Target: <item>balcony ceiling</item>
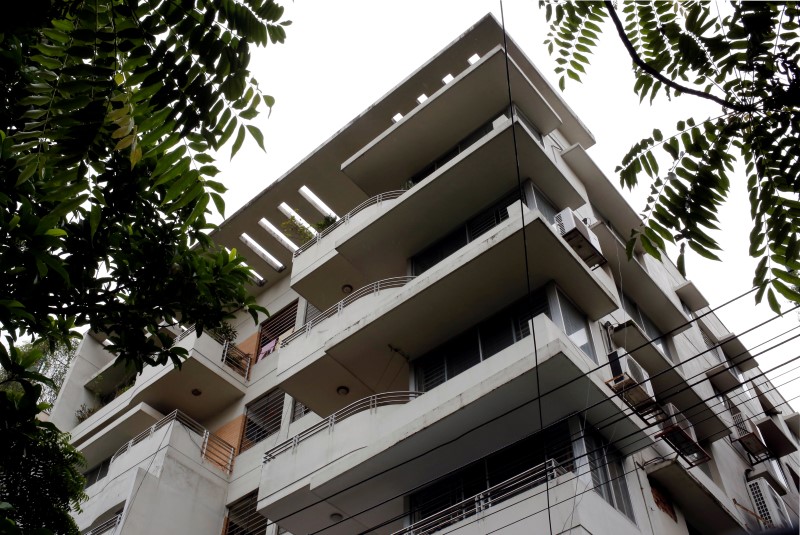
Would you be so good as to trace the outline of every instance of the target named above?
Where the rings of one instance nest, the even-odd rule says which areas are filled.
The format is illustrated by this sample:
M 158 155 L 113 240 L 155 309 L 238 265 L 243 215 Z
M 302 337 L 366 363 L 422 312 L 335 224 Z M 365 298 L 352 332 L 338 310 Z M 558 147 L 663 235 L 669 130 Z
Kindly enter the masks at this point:
M 113 424 L 104 428 L 87 440 L 76 445 L 84 456 L 87 468 L 92 468 L 115 453 L 121 446 L 162 418 L 163 414 L 151 407 L 145 403 L 139 403 L 115 420 Z
M 736 515 L 723 500 L 727 497 L 717 497 L 701 482 L 675 459 L 654 464 L 650 464 L 645 468 L 648 476 L 661 484 L 681 509 L 688 519 L 703 533 L 733 533 L 743 532 L 744 527 L 738 519 Z
M 498 46 L 384 132 L 342 163 L 341 168 L 359 187 L 370 195 L 399 188 L 413 175 L 456 145 L 462 139 L 508 106 L 508 92 L 506 84 L 506 65 L 504 51 Z M 513 100 L 543 134 L 549 133 L 561 123 L 560 118 L 513 61 L 509 63 Z
M 346 310 L 351 316 L 350 322 L 331 332 L 326 320 L 316 326 L 309 338 L 317 337 L 322 347 L 309 349 L 315 356 L 306 357 L 299 363 L 289 363 L 287 355 L 293 350 L 292 346 L 282 351 L 277 374 L 281 381 L 320 381 L 338 367 L 351 373 L 367 394 L 376 392 L 386 379 L 386 371 L 398 354 L 416 358 L 526 295 L 528 284 L 534 289 L 554 280 L 592 320 L 601 317 L 617 308 L 614 298 L 572 250 L 537 213 L 526 210 L 524 232 L 518 214 L 401 288 L 382 291 L 384 297 L 367 296 L 351 304 Z M 334 398 L 312 410 L 325 415 L 341 406 L 342 401 Z M 314 370 L 322 354 L 333 360 L 323 372 Z M 320 395 L 332 396 L 336 389 L 336 384 L 320 390 Z M 527 243 L 529 278 L 526 277 L 524 254 Z M 296 374 L 306 378 L 289 379 Z M 300 339 L 293 344 L 305 344 Z
M 387 498 L 403 494 L 435 477 L 482 457 L 541 429 L 538 400 L 538 385 L 542 385 L 542 411 L 544 424 L 548 425 L 590 407 L 585 416 L 626 455 L 654 442 L 643 430 L 641 422 L 628 417 L 625 406 L 606 388 L 601 377 L 589 372 L 594 366 L 549 319 L 541 315 L 534 322 L 539 353 L 533 358 L 529 337 L 405 405 L 378 408 L 376 414 L 384 423 L 369 425 L 374 411 L 365 411 L 344 422 L 347 426 L 335 426 L 329 433 L 360 433 L 370 438 L 351 436 L 354 452 L 336 451 L 337 461 L 318 467 L 320 444 L 341 444 L 326 432 L 300 443 L 294 451 L 281 454 L 294 456 L 292 464 L 303 467 L 301 481 L 279 483 L 277 493 L 265 496 L 263 479 L 259 511 L 270 518 L 281 518 L 316 496 L 334 496 L 325 502 L 287 520 L 286 527 L 294 532 L 305 533 L 321 529 L 328 517 L 323 512 L 332 510 L 351 515 Z M 394 509 L 396 515 L 403 512 L 403 500 L 395 500 L 359 516 L 358 523 L 371 526 L 391 517 L 386 508 Z M 262 471 L 262 478 L 270 478 L 270 464 Z M 403 462 L 401 470 L 386 470 Z M 279 456 L 269 464 L 285 462 Z
M 765 440 L 767 446 L 775 456 L 782 457 L 794 453 L 798 449 L 794 442 L 790 439 L 776 422 L 770 416 L 764 416 L 754 420 L 755 425 L 757 426 Z

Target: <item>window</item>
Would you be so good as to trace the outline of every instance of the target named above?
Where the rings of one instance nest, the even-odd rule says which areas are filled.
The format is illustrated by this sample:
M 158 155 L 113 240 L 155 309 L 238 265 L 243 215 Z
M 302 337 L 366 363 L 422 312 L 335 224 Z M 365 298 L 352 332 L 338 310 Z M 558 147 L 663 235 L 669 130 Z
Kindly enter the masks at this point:
M 584 435 L 585 445 L 589 462 L 594 489 L 610 504 L 634 522 L 635 520 L 627 486 L 625 474 L 621 456 L 617 450 L 593 429 L 587 429 Z
M 256 362 L 260 362 L 263 358 L 278 349 L 279 340 L 293 331 L 295 325 L 297 313 L 298 301 L 296 300 L 280 311 L 272 315 L 260 325 L 259 340 Z
M 292 410 L 291 423 L 298 420 L 311 411 L 310 409 L 297 399 L 293 399 L 293 405 Z
M 573 449 L 568 427 L 566 421 L 515 443 L 467 466 L 410 495 L 411 522 L 419 522 L 451 507 L 453 511 L 432 525 L 426 525 L 426 533 L 431 533 L 475 514 L 481 508 L 495 505 L 545 483 L 549 479 L 573 470 Z M 473 498 L 483 493 L 480 499 Z
M 545 290 L 539 290 L 532 295 L 532 306 L 529 313 L 526 298 L 503 310 L 479 324 L 438 347 L 415 362 L 415 372 L 418 390 L 425 392 L 443 383 L 531 334 L 528 322 L 532 317 L 542 313 L 549 313 L 547 297 Z
M 99 465 L 83 474 L 85 480 L 84 489 L 86 489 L 98 481 L 104 478 L 108 473 L 111 461 L 111 456 L 101 462 Z
M 278 432 L 281 425 L 285 393 L 281 390 L 276 388 L 247 405 L 245 411 L 245 422 L 241 444 L 240 453 L 248 449 L 257 443 Z
M 620 291 L 624 310 L 628 315 L 642 330 L 651 340 L 654 346 L 658 347 L 665 356 L 674 362 L 667 345 L 666 340 L 663 334 L 647 315 L 642 312 L 636 303 L 621 290 Z
M 257 490 L 228 506 L 223 532 L 223 535 L 263 535 L 268 525 L 269 521 L 266 517 L 257 512 Z
M 412 274 L 420 275 L 469 243 L 477 239 L 509 218 L 508 207 L 522 200 L 532 209 L 537 209 L 547 221 L 553 224 L 558 210 L 544 195 L 540 190 L 528 182 L 526 188 L 527 194 L 521 195 L 519 189 L 515 189 L 494 202 L 488 207 L 458 227 L 450 233 L 411 258 Z
M 415 374 L 418 390 L 424 392 L 430 390 L 530 335 L 530 319 L 544 313 L 555 323 L 561 327 L 568 336 L 592 361 L 597 362 L 586 317 L 563 293 L 552 285 L 550 290 L 542 288 L 533 292 L 530 301 L 525 297 L 503 310 L 431 351 L 414 362 Z
M 515 189 L 498 200 L 465 223 L 460 225 L 446 236 L 411 258 L 412 272 L 415 276 L 421 274 L 466 245 L 479 237 L 509 218 L 507 207 L 521 199 L 519 190 Z

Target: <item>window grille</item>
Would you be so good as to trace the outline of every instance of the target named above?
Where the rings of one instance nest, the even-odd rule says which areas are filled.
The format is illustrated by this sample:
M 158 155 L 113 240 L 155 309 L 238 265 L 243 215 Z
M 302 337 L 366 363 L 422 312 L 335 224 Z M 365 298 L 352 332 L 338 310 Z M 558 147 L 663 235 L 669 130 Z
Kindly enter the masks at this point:
M 269 520 L 265 517 L 257 512 L 257 490 L 228 506 L 223 535 L 263 535 L 266 531 Z
M 257 443 L 278 432 L 281 425 L 285 393 L 281 390 L 276 388 L 246 406 L 245 413 L 245 424 L 240 449 L 240 453 L 248 449 Z
M 260 361 L 266 356 L 278 349 L 279 345 L 278 342 L 280 338 L 291 333 L 295 327 L 297 312 L 298 302 L 296 299 L 293 303 L 271 316 L 261 324 L 259 335 L 259 342 L 256 362 Z
M 409 499 L 412 524 L 434 518 L 423 527 L 425 533 L 437 531 L 474 514 L 483 508 L 498 504 L 573 469 L 574 454 L 567 424 L 562 423 L 522 440 L 471 464 L 412 494 Z
M 584 437 L 594 490 L 598 492 L 607 502 L 633 521 L 635 520 L 625 477 L 625 473 L 621 456 L 617 450 L 593 429 L 587 429 Z
M 297 399 L 294 399 L 293 402 L 291 422 L 298 420 L 311 411 L 310 409 Z
M 530 320 L 541 314 L 545 314 L 563 329 L 566 334 L 596 363 L 597 362 L 587 320 L 585 316 L 566 296 L 556 289 L 557 300 L 552 302 L 559 307 L 560 312 L 555 319 L 551 313 L 547 290 L 540 289 L 532 293 L 530 301 L 526 297 L 434 349 L 414 362 L 417 389 L 422 392 L 426 392 L 530 335 Z
M 112 457 L 109 457 L 102 461 L 99 465 L 83 474 L 85 479 L 84 490 L 98 481 L 104 478 L 108 473 Z

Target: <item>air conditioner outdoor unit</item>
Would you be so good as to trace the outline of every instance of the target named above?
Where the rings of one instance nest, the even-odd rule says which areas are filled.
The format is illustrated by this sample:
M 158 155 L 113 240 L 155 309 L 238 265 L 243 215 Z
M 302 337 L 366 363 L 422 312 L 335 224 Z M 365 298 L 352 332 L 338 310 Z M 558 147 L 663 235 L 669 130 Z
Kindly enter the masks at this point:
M 765 528 L 789 528 L 792 526 L 790 517 L 785 505 L 778 494 L 769 484 L 764 478 L 759 478 L 748 482 L 748 488 L 754 509 L 761 518 Z
M 697 442 L 695 431 L 693 426 L 686 416 L 674 405 L 670 403 L 668 403 L 663 406 L 664 415 L 659 424 L 662 431 L 667 432 L 678 427 L 690 437 L 693 442 Z
M 626 402 L 635 407 L 647 403 L 653 403 L 655 399 L 652 384 L 649 380 L 649 374 L 638 364 L 634 358 L 623 349 L 617 349 L 608 355 L 612 379 L 608 383 L 610 387 L 624 398 Z
M 600 244 L 597 237 L 586 225 L 571 209 L 568 208 L 555 215 L 555 227 L 563 238 L 567 241 L 580 257 L 589 267 L 604 264 L 606 261 L 602 254 Z

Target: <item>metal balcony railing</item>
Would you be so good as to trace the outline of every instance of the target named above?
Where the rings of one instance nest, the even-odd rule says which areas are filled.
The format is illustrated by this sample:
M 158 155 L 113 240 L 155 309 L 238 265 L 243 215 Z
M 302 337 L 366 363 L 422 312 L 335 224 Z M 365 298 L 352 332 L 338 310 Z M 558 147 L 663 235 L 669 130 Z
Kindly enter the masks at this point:
M 339 219 L 334 223 L 315 235 L 313 238 L 294 251 L 293 257 L 297 257 L 329 234 L 335 229 L 349 222 L 351 218 L 368 207 L 379 204 L 383 201 L 396 199 L 405 194 L 407 190 L 396 190 L 394 191 L 384 192 L 364 201 Z
M 438 531 L 500 503 L 568 472 L 553 459 L 550 459 L 490 488 L 414 523 L 392 534 L 393 535 L 425 535 Z
M 241 351 L 232 343 L 211 331 L 205 329 L 204 334 L 206 334 L 223 346 L 221 361 L 247 381 L 249 378 L 249 373 L 251 365 L 251 356 Z M 191 326 L 185 330 L 175 339 L 174 343 L 178 343 L 189 335 L 195 332 L 195 326 Z
M 112 534 L 120 523 L 122 517 L 122 513 L 118 513 L 111 518 L 104 522 L 85 532 L 83 535 L 101 535 Z
M 306 430 L 266 452 L 264 458 L 264 463 L 271 461 L 278 455 L 287 451 L 295 449 L 299 443 L 325 430 L 332 432 L 336 423 L 344 420 L 358 413 L 368 410 L 373 410 L 381 406 L 404 404 L 422 395 L 422 392 L 408 391 L 390 392 L 376 394 L 356 401 L 334 413 Z
M 160 429 L 173 422 L 178 422 L 192 432 L 202 437 L 201 452 L 201 458 L 206 459 L 229 475 L 232 470 L 235 451 L 234 447 L 209 431 L 181 411 L 175 410 L 135 437 L 118 449 L 111 459 L 112 464 L 119 457 L 125 453 L 133 446 L 147 439 Z
M 390 277 L 365 286 L 353 292 L 336 304 L 321 313 L 306 323 L 285 339 L 281 344 L 281 348 L 288 346 L 294 340 L 307 333 L 315 326 L 327 319 L 336 315 L 352 303 L 361 298 L 378 292 L 385 289 L 402 287 L 415 278 L 415 276 Z

